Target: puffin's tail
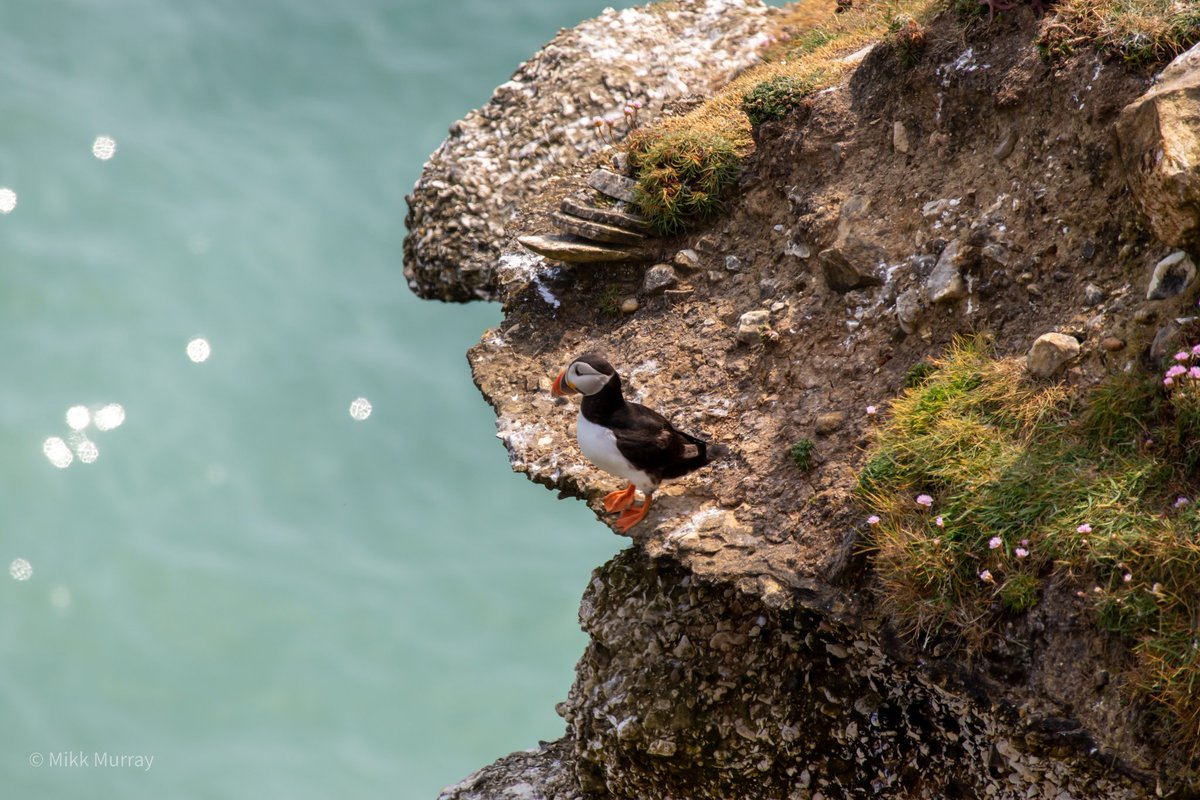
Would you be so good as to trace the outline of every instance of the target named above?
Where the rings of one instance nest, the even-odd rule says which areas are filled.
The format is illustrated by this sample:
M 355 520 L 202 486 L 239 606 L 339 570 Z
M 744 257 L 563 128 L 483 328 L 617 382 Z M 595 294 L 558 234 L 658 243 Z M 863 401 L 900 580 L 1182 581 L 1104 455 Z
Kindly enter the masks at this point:
M 679 434 L 685 441 L 683 457 L 679 462 L 668 470 L 664 477 L 669 478 L 679 477 L 702 467 L 729 454 L 730 449 L 723 445 L 709 442 L 680 431 Z

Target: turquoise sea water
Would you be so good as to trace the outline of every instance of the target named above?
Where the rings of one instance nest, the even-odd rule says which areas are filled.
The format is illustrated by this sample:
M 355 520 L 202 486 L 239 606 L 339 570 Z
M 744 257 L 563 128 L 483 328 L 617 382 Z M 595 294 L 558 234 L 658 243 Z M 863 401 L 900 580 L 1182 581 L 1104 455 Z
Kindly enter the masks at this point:
M 471 383 L 463 352 L 500 317 L 497 307 L 426 304 L 409 295 L 401 273 L 404 197 L 450 122 L 477 106 L 556 30 L 599 12 L 601 0 L 197 0 L 7 0 L 0 15 L 0 188 L 0 212 L 0 263 L 0 778 L 0 798 L 423 798 L 499 756 L 562 733 L 552 705 L 565 696 L 583 641 L 575 615 L 589 572 L 622 545 L 583 508 L 511 474 L 489 411 Z M 73 431 L 67 420 L 113 404 L 125 412 Z M 373 405 L 369 418 L 357 422 L 348 411 L 359 396 Z M 203 337 L 212 355 L 194 363 L 186 347 Z M 116 142 L 112 159 L 92 155 L 102 135 Z

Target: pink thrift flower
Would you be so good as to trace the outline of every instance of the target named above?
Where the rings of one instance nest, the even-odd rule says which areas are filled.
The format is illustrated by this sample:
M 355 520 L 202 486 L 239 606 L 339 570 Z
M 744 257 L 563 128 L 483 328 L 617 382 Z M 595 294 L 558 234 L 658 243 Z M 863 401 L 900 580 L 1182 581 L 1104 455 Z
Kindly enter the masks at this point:
M 1165 377 L 1173 378 L 1188 373 L 1188 368 L 1179 364 L 1177 364 L 1170 367 L 1165 373 Z
M 931 507 L 933 503 L 933 499 L 930 495 L 926 494 L 922 494 L 917 496 L 916 501 L 917 504 L 927 508 Z
M 1197 344 L 1192 347 L 1191 351 L 1193 356 L 1200 356 L 1200 344 Z
M 1023 547 L 1017 547 L 1014 551 L 1015 556 L 1019 559 L 1025 558 L 1028 554 L 1028 550 Z
M 997 549 L 1001 547 L 1002 543 L 1002 539 L 998 536 L 994 536 L 989 540 L 988 545 L 989 549 Z
M 939 527 L 944 527 L 944 520 L 942 516 L 938 516 L 935 520 L 935 524 Z
M 984 569 L 978 574 L 981 580 L 986 583 L 994 583 L 994 579 L 989 569 Z
M 1188 376 L 1193 379 L 1200 380 L 1200 366 L 1192 366 L 1188 371 Z
M 1083 534 L 1087 534 L 1092 532 L 1092 527 L 1087 523 L 1083 523 L 1076 528 L 1077 532 Z
M 1165 377 L 1163 380 L 1163 384 L 1166 386 L 1172 386 L 1174 382 L 1173 378 L 1169 377 Z
M 1175 360 L 1180 361 L 1185 361 L 1189 360 L 1191 355 L 1189 352 L 1181 351 L 1174 355 Z
M 1023 547 L 1028 547 L 1031 541 L 1027 538 L 1021 540 L 1020 543 Z
M 1123 578 L 1123 582 L 1127 583 L 1131 582 L 1132 578 L 1132 574 L 1130 573 L 1124 573 Z
M 1174 508 L 1180 508 L 1189 504 L 1190 500 L 1186 497 L 1181 496 L 1177 498 L 1174 504 Z
M 877 413 L 877 407 L 873 405 L 868 405 L 865 410 L 867 415 L 872 416 Z
M 872 515 L 867 518 L 867 523 L 870 525 L 877 525 L 880 521 L 880 517 L 876 515 Z

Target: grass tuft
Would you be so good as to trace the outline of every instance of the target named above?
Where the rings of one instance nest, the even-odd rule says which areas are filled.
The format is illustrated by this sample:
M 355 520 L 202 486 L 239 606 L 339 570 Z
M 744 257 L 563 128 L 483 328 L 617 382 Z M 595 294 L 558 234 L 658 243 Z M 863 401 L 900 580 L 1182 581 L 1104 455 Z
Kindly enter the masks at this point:
M 1039 48 L 1047 57 L 1064 57 L 1084 47 L 1096 46 L 1102 53 L 1119 56 L 1131 68 L 1147 68 L 1159 66 L 1200 41 L 1200 4 L 1188 1 L 1167 0 L 1061 0 L 1055 8 L 1055 19 L 1044 28 L 1039 40 Z
M 639 135 L 637 131 L 628 139 L 630 163 L 638 175 L 634 203 L 649 220 L 658 234 L 672 234 L 709 217 L 721 208 L 721 198 L 737 177 L 740 165 L 736 146 L 728 138 L 718 133 L 700 131 L 678 130 L 663 134 Z
M 814 72 L 801 78 L 785 75 L 779 75 L 759 83 L 742 96 L 742 110 L 748 118 L 751 125 L 758 128 L 763 122 L 781 120 L 794 110 L 802 105 L 804 101 L 820 84 L 823 74 L 818 71 Z
M 1134 656 L 1129 682 L 1170 715 L 1182 743 L 1200 743 L 1200 519 L 1199 504 L 1175 499 L 1196 481 L 1187 457 L 1200 429 L 1180 407 L 1194 404 L 1200 422 L 1200 379 L 1168 389 L 1155 379 L 1116 375 L 1091 394 L 1082 406 L 1073 405 L 1063 388 L 1027 382 L 1020 359 L 994 359 L 979 339 L 957 341 L 929 373 L 898 397 L 878 431 L 859 481 L 859 494 L 879 523 L 870 527 L 875 567 L 881 581 L 883 609 L 910 635 L 953 635 L 969 647 L 980 647 L 1006 615 L 1020 614 L 1037 605 L 1049 581 L 1074 586 L 1099 627 L 1129 644 Z M 916 502 L 921 494 L 932 498 L 932 504 Z
M 802 471 L 807 471 L 811 469 L 813 465 L 812 458 L 814 448 L 814 444 L 811 439 L 805 438 L 798 441 L 791 446 L 789 450 L 789 456 Z
M 892 19 L 888 27 L 887 34 L 884 39 L 884 45 L 893 53 L 904 68 L 911 68 L 918 63 L 925 49 L 925 30 L 910 14 L 901 14 Z

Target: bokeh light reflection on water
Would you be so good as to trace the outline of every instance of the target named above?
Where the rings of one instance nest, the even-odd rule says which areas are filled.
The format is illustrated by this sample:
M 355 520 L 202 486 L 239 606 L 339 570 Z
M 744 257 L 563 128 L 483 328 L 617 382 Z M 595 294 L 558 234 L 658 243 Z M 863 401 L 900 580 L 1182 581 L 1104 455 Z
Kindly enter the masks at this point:
M 74 459 L 74 455 L 71 449 L 61 437 L 54 436 L 46 439 L 43 445 L 43 452 L 52 465 L 60 469 L 65 469 L 73 463 Z
M 29 580 L 33 575 L 32 567 L 29 561 L 23 558 L 16 558 L 11 562 L 9 570 L 10 575 L 14 580 L 21 581 Z
M 373 408 L 371 403 L 365 397 L 359 397 L 350 404 L 349 411 L 351 417 L 357 421 L 364 421 L 371 415 Z
M 195 338 L 188 342 L 186 349 L 186 353 L 191 362 L 200 363 L 207 361 L 211 354 L 211 347 L 208 341 L 203 338 Z
M 98 431 L 107 431 L 112 430 L 122 425 L 125 420 L 125 410 L 122 405 L 115 403 L 110 403 L 97 410 L 91 419 Z
M 65 419 L 68 426 L 75 431 L 81 431 L 87 428 L 91 421 L 91 413 L 89 407 L 82 405 L 77 405 L 68 409 L 65 415 Z
M 95 462 L 99 456 L 99 450 L 97 445 L 89 439 L 83 438 L 76 445 L 75 452 L 80 462 L 84 464 L 90 464 Z
M 108 136 L 100 136 L 95 139 L 92 148 L 92 154 L 99 160 L 106 161 L 112 159 L 116 151 L 116 143 L 114 139 Z

